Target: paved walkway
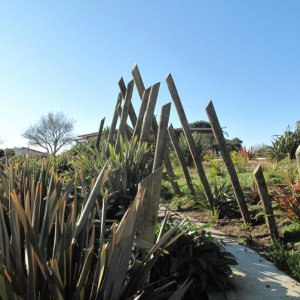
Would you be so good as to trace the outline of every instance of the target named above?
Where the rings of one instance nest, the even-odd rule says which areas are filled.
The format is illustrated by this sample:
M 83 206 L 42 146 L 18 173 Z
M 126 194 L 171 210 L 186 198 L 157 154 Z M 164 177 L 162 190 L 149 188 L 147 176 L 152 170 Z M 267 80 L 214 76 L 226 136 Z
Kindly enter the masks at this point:
M 224 241 L 226 245 L 226 250 L 234 255 L 238 261 L 238 265 L 232 266 L 233 274 L 231 281 L 234 289 L 227 293 L 227 300 L 244 300 L 261 299 L 265 300 L 290 299 L 300 299 L 300 283 L 296 281 L 286 274 L 281 271 L 270 262 L 249 248 L 239 244 L 233 240 L 228 238 L 221 232 L 212 228 L 209 229 L 214 237 Z M 226 298 L 220 293 L 209 293 L 209 300 L 222 300 Z
M 231 280 L 234 289 L 227 292 L 227 300 L 253 300 L 260 299 L 264 300 L 295 299 L 300 299 L 300 283 L 296 281 L 286 274 L 281 271 L 270 262 L 249 248 L 241 245 L 226 236 L 221 232 L 212 228 L 208 229 L 216 239 L 220 239 L 225 242 L 226 246 L 225 245 L 226 250 L 234 255 L 238 261 L 238 265 L 232 266 L 233 276 Z M 209 293 L 209 300 L 222 300 L 226 299 L 222 293 L 214 292 Z M 197 224 L 204 225 L 194 220 L 189 220 Z
M 226 238 L 223 233 L 222 233 L 213 229 L 211 231 L 213 236 L 223 240 L 226 244 L 226 250 L 234 255 L 238 262 L 238 266 L 232 266 L 233 274 L 234 274 L 231 280 L 234 290 L 229 291 L 227 295 L 227 299 L 231 300 L 243 299 L 247 300 L 254 299 L 272 300 L 283 299 L 300 299 L 300 283 L 299 283 L 281 271 L 270 262 L 252 250 Z M 225 299 L 224 296 L 219 293 L 212 293 L 208 296 L 210 300 L 214 300 Z

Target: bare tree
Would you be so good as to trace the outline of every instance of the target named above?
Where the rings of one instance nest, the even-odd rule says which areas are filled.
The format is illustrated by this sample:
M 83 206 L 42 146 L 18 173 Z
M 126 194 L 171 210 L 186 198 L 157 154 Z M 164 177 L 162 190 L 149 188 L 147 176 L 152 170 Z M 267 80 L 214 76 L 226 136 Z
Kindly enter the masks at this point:
M 30 145 L 37 145 L 47 150 L 47 152 L 55 156 L 60 149 L 65 145 L 70 144 L 73 140 L 73 133 L 74 121 L 67 118 L 62 112 L 53 113 L 49 112 L 46 116 L 42 116 L 40 120 L 34 125 L 28 128 L 22 135 L 24 138 L 28 139 Z

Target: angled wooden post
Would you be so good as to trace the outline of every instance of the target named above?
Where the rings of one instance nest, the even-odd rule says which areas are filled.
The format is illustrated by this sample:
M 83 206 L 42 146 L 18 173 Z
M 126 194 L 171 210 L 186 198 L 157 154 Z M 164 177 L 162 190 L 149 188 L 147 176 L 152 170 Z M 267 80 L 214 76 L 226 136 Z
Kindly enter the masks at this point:
M 278 230 L 274 214 L 267 187 L 263 173 L 260 163 L 255 170 L 254 175 L 260 197 L 265 214 L 265 217 L 266 223 L 272 239 L 274 241 L 278 240 L 279 237 Z
M 131 129 L 129 125 L 127 124 L 126 123 L 125 130 L 125 134 L 127 138 L 127 140 L 130 140 L 132 136 L 131 131 Z M 121 120 L 122 114 L 122 109 L 121 104 L 117 107 L 117 111 L 119 119 Z M 117 137 L 119 133 L 119 128 L 117 131 Z
M 133 138 L 136 136 L 140 136 L 141 131 L 143 122 L 143 120 L 147 106 L 150 92 L 150 88 L 149 88 L 144 91 L 144 92 L 141 104 L 138 116 L 134 130 L 133 134 Z
M 138 238 L 153 244 L 155 240 L 155 230 L 157 221 L 160 198 L 162 179 L 162 168 L 161 168 L 156 170 L 156 171 L 152 173 L 139 184 L 139 191 L 143 187 L 145 187 L 144 197 L 146 197 L 145 206 L 143 211 L 144 215 L 142 217 L 143 221 L 138 228 L 137 233 Z
M 137 65 L 134 65 L 132 69 L 132 75 L 139 94 L 140 96 L 141 101 L 145 90 L 145 86 L 144 84 Z M 156 119 L 154 115 L 153 117 L 152 124 L 152 128 L 154 133 L 155 139 L 157 134 L 158 128 L 158 124 Z
M 132 68 L 131 73 L 132 71 L 133 80 L 134 78 L 135 84 L 136 86 L 141 100 L 142 100 L 144 91 L 145 90 L 145 86 L 144 84 L 137 65 L 135 64 Z
M 172 124 L 171 124 L 168 129 L 169 135 L 171 141 L 177 157 L 187 184 L 187 186 L 190 191 L 192 195 L 195 195 L 195 191 L 194 188 L 188 169 L 187 165 L 185 161 L 184 156 L 179 144 L 178 139 L 175 132 Z
M 109 144 L 113 145 L 114 141 L 115 134 L 117 122 L 118 120 L 118 108 L 121 104 L 122 100 L 122 96 L 120 92 L 118 95 L 118 96 L 115 109 L 110 128 L 109 133 L 108 140 L 108 144 Z
M 175 104 L 176 109 L 182 125 L 183 129 L 190 151 L 197 170 L 198 175 L 203 186 L 205 194 L 211 209 L 213 209 L 213 195 L 210 188 L 204 169 L 202 165 L 201 160 L 196 150 L 196 148 L 188 122 L 185 113 L 183 106 L 173 79 L 171 74 L 169 74 L 166 80 L 171 96 Z
M 104 125 L 105 119 L 106 118 L 103 118 L 100 123 L 98 134 L 96 144 L 96 149 L 100 150 L 99 149 L 100 143 L 102 135 Z
M 160 120 L 158 131 L 156 144 L 154 158 L 153 167 L 152 172 L 153 172 L 162 167 L 163 163 L 164 151 L 165 153 L 167 138 L 167 131 L 168 125 L 171 106 L 171 103 L 169 103 L 163 106 L 162 105 Z
M 129 112 L 129 109 L 131 101 L 133 90 L 134 85 L 134 81 L 132 79 L 128 84 L 126 92 L 125 102 L 124 103 L 122 111 L 121 116 L 118 134 L 116 143 L 115 147 L 117 151 L 119 149 L 120 139 L 123 138 L 124 140 L 127 128 L 127 120 Z
M 136 126 L 137 117 L 133 106 L 132 103 L 133 102 L 130 102 L 129 107 L 129 117 L 131 121 L 133 128 Z M 126 99 L 126 91 L 127 91 L 125 83 L 123 77 L 121 77 L 118 83 L 120 88 L 121 93 L 124 100 Z
M 153 121 L 154 112 L 158 95 L 159 87 L 160 87 L 160 83 L 155 83 L 151 88 L 149 98 L 149 102 L 148 100 L 147 106 L 144 117 L 143 122 L 140 139 L 139 143 L 140 145 L 145 142 L 150 140 L 149 139 L 150 134 L 152 119 Z
M 166 169 L 167 172 L 170 176 L 170 182 L 172 186 L 174 193 L 181 196 L 181 192 L 178 183 L 174 179 L 175 175 L 172 166 L 172 165 L 168 154 L 166 150 L 164 153 L 164 162 Z M 145 86 L 144 84 L 137 65 L 134 65 L 132 69 L 132 75 L 135 82 L 135 87 L 136 85 L 141 101 L 145 90 Z M 152 123 L 152 127 L 154 135 L 154 138 L 158 137 L 157 136 L 158 128 L 158 124 L 156 120 L 155 116 L 153 116 Z
M 219 145 L 220 149 L 223 159 L 228 171 L 232 184 L 233 188 L 238 204 L 242 217 L 245 223 L 250 223 L 251 221 L 249 213 L 245 199 L 238 177 L 231 158 L 219 121 L 212 102 L 211 100 L 206 108 L 207 114 L 211 125 L 213 130 L 214 135 Z

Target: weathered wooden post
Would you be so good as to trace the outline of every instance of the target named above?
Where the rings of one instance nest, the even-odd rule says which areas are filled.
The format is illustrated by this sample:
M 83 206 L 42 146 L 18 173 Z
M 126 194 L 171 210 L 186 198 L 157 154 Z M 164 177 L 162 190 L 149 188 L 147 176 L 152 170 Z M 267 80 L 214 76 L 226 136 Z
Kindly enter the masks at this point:
M 145 188 L 144 196 L 146 200 L 142 218 L 143 221 L 138 228 L 137 233 L 138 238 L 153 244 L 155 240 L 155 231 L 157 220 L 159 206 L 161 189 L 162 179 L 162 168 L 160 168 L 151 174 L 139 184 L 139 191 L 142 187 L 146 187 Z
M 109 144 L 113 145 L 114 141 L 115 132 L 118 119 L 118 109 L 121 104 L 122 100 L 122 95 L 123 94 L 119 93 L 117 100 L 115 109 L 111 124 L 109 132 L 108 143 Z
M 235 169 L 228 149 L 218 118 L 211 100 L 206 108 L 207 114 L 213 130 L 214 135 L 219 145 L 221 153 L 231 179 L 232 184 L 233 188 L 239 207 L 242 217 L 245 223 L 250 223 L 251 221 L 247 206 L 241 186 Z
M 139 112 L 138 116 L 134 130 L 133 134 L 133 138 L 135 138 L 137 136 L 139 137 L 141 132 L 143 121 L 143 120 L 147 106 L 150 92 L 150 88 L 149 88 L 145 90 L 143 96 L 142 101 Z
M 137 65 L 135 64 L 132 68 L 131 72 L 134 79 L 135 83 L 136 86 L 141 100 L 142 100 L 144 91 L 145 90 L 145 86 L 144 84 Z
M 178 183 L 173 179 L 175 176 L 169 156 L 166 150 L 164 153 L 164 162 L 166 169 L 167 172 L 170 176 L 170 182 L 172 186 L 173 190 L 175 194 L 180 195 L 181 193 Z M 134 65 L 132 69 L 132 75 L 139 94 L 140 96 L 141 101 L 145 90 L 145 86 L 144 84 L 137 65 Z M 158 127 L 158 125 L 155 116 L 153 116 L 152 123 L 152 127 L 154 135 L 154 137 L 157 137 Z
M 143 94 L 145 90 L 145 86 L 144 84 L 137 65 L 135 64 L 132 69 L 132 75 L 139 94 L 141 101 L 143 98 Z M 155 136 L 157 135 L 158 127 L 158 125 L 155 116 L 153 116 L 152 124 L 152 128 Z
M 98 134 L 96 144 L 96 149 L 100 150 L 99 149 L 100 143 L 102 135 L 103 128 L 104 126 L 105 118 L 103 118 L 100 123 Z
M 134 81 L 132 79 L 128 84 L 126 92 L 125 102 L 124 103 L 122 111 L 121 116 L 118 134 L 116 143 L 115 148 L 118 151 L 121 137 L 122 138 L 125 139 L 126 130 L 127 126 L 127 120 L 129 112 L 129 109 L 131 101 L 133 90 L 134 85 Z
M 140 145 L 145 142 L 150 140 L 149 139 L 150 134 L 152 119 L 153 121 L 154 112 L 158 95 L 159 87 L 160 87 L 160 83 L 155 83 L 151 88 L 149 98 L 147 105 L 147 106 L 143 120 L 143 122 L 140 139 L 139 142 Z
M 272 239 L 273 241 L 278 240 L 279 236 L 276 222 L 274 214 L 267 187 L 263 173 L 260 163 L 255 170 L 254 173 L 255 180 L 258 188 L 258 190 L 262 204 L 264 210 L 266 223 Z
M 137 118 L 134 108 L 131 102 L 130 101 L 129 108 L 129 117 L 131 121 L 133 128 L 134 128 L 136 124 Z M 121 77 L 118 83 L 120 88 L 121 93 L 124 100 L 126 99 L 126 91 L 127 91 L 125 83 L 123 77 Z
M 170 112 L 171 107 L 171 103 L 168 103 L 162 107 L 161 112 L 160 121 L 158 131 L 156 144 L 154 158 L 153 167 L 152 172 L 153 172 L 162 167 L 163 163 L 164 151 L 165 153 L 167 138 L 166 140 L 167 134 L 167 130 Z
M 131 134 L 132 136 L 131 131 L 129 126 L 126 122 L 125 131 L 125 133 L 128 140 L 132 139 L 131 138 Z M 122 114 L 122 108 L 121 104 L 117 107 L 117 111 L 119 119 L 121 120 Z M 119 132 L 119 128 L 117 132 L 118 134 Z
M 185 161 L 184 156 L 179 144 L 178 139 L 175 132 L 172 124 L 171 124 L 168 129 L 169 135 L 171 141 L 177 157 L 187 184 L 187 186 L 189 189 L 192 195 L 195 195 L 195 191 L 194 188 L 188 169 L 187 165 Z
M 166 80 L 171 96 L 175 104 L 183 129 L 190 151 L 197 170 L 198 175 L 203 186 L 205 194 L 211 209 L 213 209 L 213 195 L 210 188 L 204 169 L 202 165 L 201 160 L 196 150 L 195 144 L 192 135 L 185 113 L 184 109 L 182 104 L 176 87 L 171 74 L 169 74 Z

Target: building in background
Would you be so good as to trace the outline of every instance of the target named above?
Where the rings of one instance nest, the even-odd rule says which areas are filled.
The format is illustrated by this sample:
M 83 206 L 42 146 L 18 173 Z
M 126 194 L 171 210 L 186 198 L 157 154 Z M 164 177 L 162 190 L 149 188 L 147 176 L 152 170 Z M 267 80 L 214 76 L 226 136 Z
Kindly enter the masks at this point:
M 47 153 L 33 149 L 32 149 L 28 147 L 17 147 L 13 148 L 15 155 L 16 156 L 21 156 L 26 155 L 41 156 L 39 157 L 47 156 Z
M 211 125 L 209 122 L 200 120 L 202 121 L 197 121 L 189 124 L 190 126 L 191 131 L 193 135 L 199 135 L 204 136 L 207 140 L 211 147 L 211 150 L 213 150 L 217 153 L 219 153 L 219 147 L 217 142 L 215 139 Z M 96 140 L 98 135 L 98 132 L 93 132 L 95 133 L 92 133 L 80 135 L 75 139 L 76 143 L 80 143 L 85 142 Z M 234 139 L 225 139 L 228 147 L 230 151 L 237 150 L 241 149 L 242 142 L 240 139 L 236 138 Z M 175 132 L 178 137 L 184 136 L 184 132 L 182 128 L 177 128 L 176 127 Z M 117 129 L 115 132 L 115 138 L 117 134 Z M 153 136 L 151 134 L 150 139 L 151 141 L 151 135 L 153 139 Z

